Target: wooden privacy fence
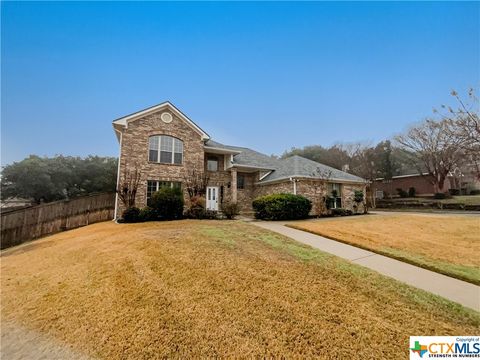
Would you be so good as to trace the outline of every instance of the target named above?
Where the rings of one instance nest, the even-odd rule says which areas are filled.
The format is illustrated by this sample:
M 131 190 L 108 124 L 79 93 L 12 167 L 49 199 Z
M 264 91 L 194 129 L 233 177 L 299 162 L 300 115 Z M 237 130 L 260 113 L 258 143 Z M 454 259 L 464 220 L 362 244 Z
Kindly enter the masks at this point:
M 115 193 L 102 193 L 104 194 L 93 195 L 39 205 L 13 211 L 1 213 L 1 249 L 20 244 L 26 241 L 30 240 L 58 232 L 63 231 L 98 222 L 113 219 L 114 213 L 115 197 Z

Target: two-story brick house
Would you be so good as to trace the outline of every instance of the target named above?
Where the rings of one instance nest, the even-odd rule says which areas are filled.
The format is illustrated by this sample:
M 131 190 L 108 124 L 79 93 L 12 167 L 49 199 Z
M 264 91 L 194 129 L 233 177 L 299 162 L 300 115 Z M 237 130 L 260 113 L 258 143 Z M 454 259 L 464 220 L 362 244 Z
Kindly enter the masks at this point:
M 212 140 L 207 133 L 168 101 L 160 104 L 123 117 L 113 121 L 113 126 L 120 145 L 120 157 L 118 173 L 118 179 L 127 172 L 137 169 L 141 176 L 136 198 L 136 206 L 141 207 L 146 206 L 148 198 L 162 186 L 182 186 L 187 170 L 196 169 L 208 172 L 209 181 L 206 190 L 206 205 L 208 209 L 221 210 L 222 203 L 227 201 L 238 202 L 242 212 L 247 214 L 252 212 L 252 202 L 257 196 L 273 193 L 294 193 L 303 195 L 313 201 L 312 213 L 318 213 L 316 206 L 318 199 L 335 190 L 337 198 L 332 206 L 353 209 L 353 194 L 355 190 L 365 190 L 365 180 L 356 176 L 295 155 L 286 159 L 278 159 L 247 148 L 225 145 Z M 123 210 L 122 204 L 117 202 L 116 217 L 120 216 Z

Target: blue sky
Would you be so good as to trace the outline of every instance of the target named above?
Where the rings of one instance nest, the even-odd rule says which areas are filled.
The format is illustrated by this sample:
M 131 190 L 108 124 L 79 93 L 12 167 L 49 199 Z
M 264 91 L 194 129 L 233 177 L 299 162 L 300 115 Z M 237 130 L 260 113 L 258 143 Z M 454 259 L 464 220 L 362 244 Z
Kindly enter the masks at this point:
M 118 155 L 118 146 L 111 125 L 113 119 L 167 100 L 171 101 L 203 128 L 217 141 L 254 148 L 268 154 L 280 154 L 287 149 L 312 144 L 330 145 L 336 142 L 375 141 L 390 137 L 432 113 L 432 107 L 451 102 L 449 92 L 453 88 L 461 92 L 480 83 L 479 63 L 480 3 L 427 2 L 423 3 L 360 2 L 248 3 L 73 2 L 29 3 L 2 2 L 1 147 L 3 165 L 30 155 Z

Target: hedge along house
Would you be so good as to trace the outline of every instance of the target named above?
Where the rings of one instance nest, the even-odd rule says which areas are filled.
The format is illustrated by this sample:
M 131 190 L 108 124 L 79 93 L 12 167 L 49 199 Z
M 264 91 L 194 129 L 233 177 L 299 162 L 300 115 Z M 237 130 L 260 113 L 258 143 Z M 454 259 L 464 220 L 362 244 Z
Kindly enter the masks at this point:
M 356 189 L 365 192 L 365 180 L 356 176 L 298 156 L 282 159 L 271 157 L 248 148 L 225 145 L 211 139 L 207 133 L 168 101 L 113 121 L 113 127 L 120 145 L 120 156 L 117 183 L 127 174 L 138 171 L 140 176 L 135 202 L 137 207 L 144 207 L 154 192 L 165 186 L 182 188 L 188 204 L 188 198 L 184 183 L 185 179 L 193 169 L 208 174 L 208 182 L 205 190 L 206 208 L 221 211 L 223 202 L 237 202 L 243 214 L 252 213 L 252 201 L 258 196 L 276 193 L 290 193 L 302 195 L 310 199 L 313 203 L 312 214 L 318 214 L 325 209 L 319 204 L 325 196 L 329 194 L 332 207 L 340 207 L 353 210 L 354 206 L 353 196 Z M 115 217 L 119 217 L 125 208 L 117 197 Z

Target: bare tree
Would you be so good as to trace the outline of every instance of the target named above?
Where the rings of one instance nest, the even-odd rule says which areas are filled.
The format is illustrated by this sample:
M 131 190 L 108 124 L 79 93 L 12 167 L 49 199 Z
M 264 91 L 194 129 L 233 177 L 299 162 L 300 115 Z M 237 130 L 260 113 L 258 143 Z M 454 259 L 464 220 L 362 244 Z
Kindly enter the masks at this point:
M 137 191 L 141 176 L 141 174 L 136 165 L 134 170 L 127 170 L 127 166 L 125 170 L 122 178 L 117 186 L 116 192 L 117 192 L 119 198 L 127 209 L 135 206 L 135 200 Z
M 193 169 L 186 170 L 183 177 L 186 191 L 190 199 L 196 196 L 201 196 L 205 195 L 206 189 L 209 179 L 208 172 L 199 170 L 195 168 L 191 168 Z
M 366 182 L 370 185 L 370 189 L 371 203 L 373 208 L 375 208 L 375 181 L 379 174 L 379 160 L 376 152 L 374 148 L 367 144 L 356 143 L 358 144 L 351 144 L 349 147 L 349 151 L 351 155 L 352 159 L 352 172 L 366 180 Z
M 443 192 L 445 181 L 450 172 L 452 171 L 464 161 L 464 154 L 462 147 L 464 140 L 458 137 L 454 130 L 454 124 L 446 118 L 439 121 L 435 121 L 430 118 L 420 124 L 411 128 L 404 134 L 396 137 L 397 142 L 406 149 L 412 151 L 412 156 L 415 164 L 421 164 L 422 168 L 418 169 L 421 174 L 425 171 L 428 173 L 426 177 L 434 186 L 436 192 Z
M 452 132 L 451 136 L 455 136 L 460 140 L 460 145 L 471 165 L 475 167 L 477 177 L 480 178 L 480 133 L 479 100 L 475 93 L 474 89 L 470 88 L 468 92 L 468 100 L 462 100 L 457 92 L 454 90 L 450 93 L 458 101 L 458 108 L 455 109 L 449 106 L 441 105 L 441 111 L 434 109 L 434 112 L 440 115 L 442 119 L 449 122 L 451 126 L 449 130 Z

